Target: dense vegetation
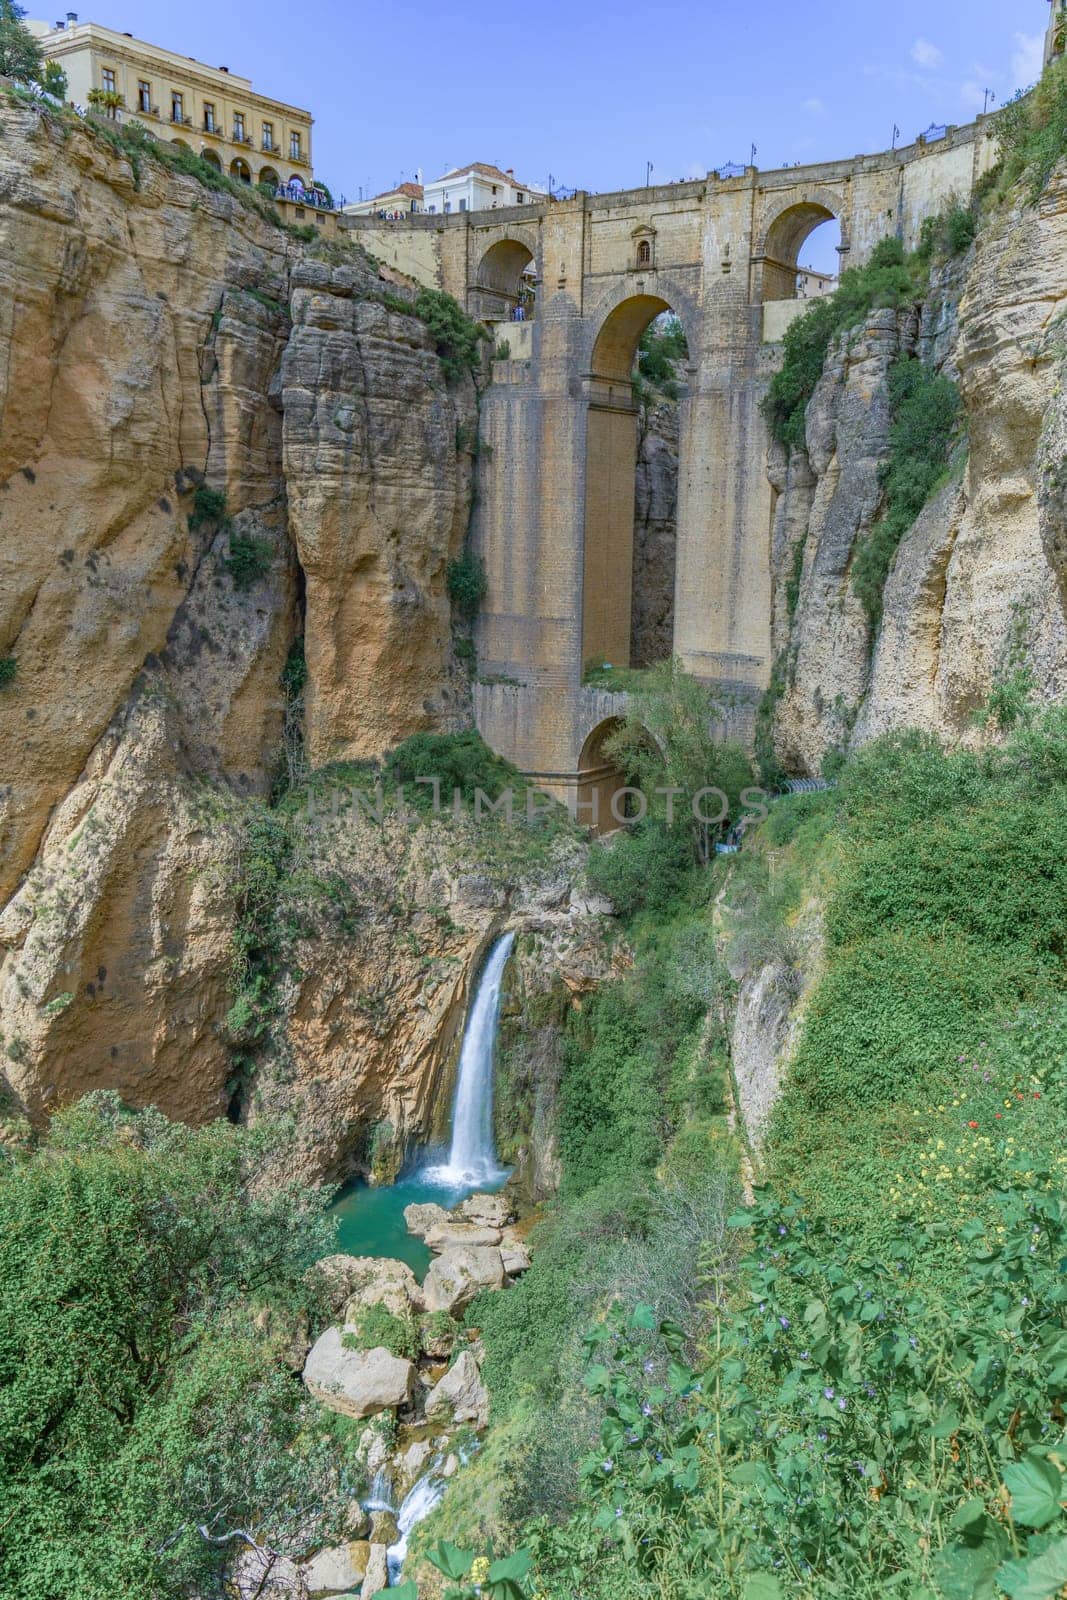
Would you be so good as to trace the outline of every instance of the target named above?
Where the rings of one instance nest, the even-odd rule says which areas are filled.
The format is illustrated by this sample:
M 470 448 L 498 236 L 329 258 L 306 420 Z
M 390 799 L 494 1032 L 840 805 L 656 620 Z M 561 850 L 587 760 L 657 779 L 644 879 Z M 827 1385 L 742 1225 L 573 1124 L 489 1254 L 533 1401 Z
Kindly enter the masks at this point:
M 1031 202 L 1036 202 L 1047 187 L 1056 166 L 1067 153 L 1067 62 L 1062 55 L 1047 67 L 1041 80 L 1034 90 L 1016 97 L 998 116 L 997 128 L 1002 160 L 996 176 L 996 191 L 1001 199 L 1008 198 L 1020 182 L 1024 183 Z
M 783 365 L 773 378 L 762 407 L 773 437 L 791 449 L 804 446 L 806 406 L 823 372 L 830 345 L 836 336 L 858 326 L 870 312 L 880 309 L 905 309 L 921 300 L 927 283 L 928 258 L 906 255 L 901 241 L 890 238 L 879 243 L 866 266 L 845 270 L 835 293 L 815 299 L 809 310 L 790 325 L 783 340 Z
M 55 1119 L 37 1152 L 9 1156 L 0 1165 L 0 1593 L 17 1600 L 141 1600 L 145 1595 L 218 1594 L 223 1569 L 245 1545 L 237 1530 L 250 1527 L 281 1550 L 300 1555 L 316 1538 L 336 1532 L 338 1513 L 355 1487 L 343 1430 L 324 1427 L 286 1363 L 287 1345 L 316 1298 L 304 1275 L 328 1242 L 319 1194 L 304 1188 L 265 1190 L 257 1181 L 270 1154 L 269 1140 L 221 1125 L 195 1130 L 169 1124 L 156 1113 L 126 1114 L 109 1095 L 95 1095 Z
M 803 964 L 796 922 L 812 892 L 825 902 L 825 956 L 771 1134 L 754 1207 L 734 1218 L 739 1273 L 720 1229 L 710 1228 L 665 1284 L 649 1273 L 643 1295 L 593 1275 L 592 1302 L 612 1313 L 586 1319 L 585 1372 L 549 1358 L 573 1333 L 574 1306 L 551 1298 L 556 1235 L 522 1287 L 529 1309 L 525 1334 L 503 1298 L 485 1328 L 508 1413 L 500 1432 L 516 1431 L 516 1375 L 541 1374 L 554 1425 L 571 1417 L 568 1447 L 589 1444 L 570 1476 L 536 1467 L 523 1491 L 541 1517 L 524 1526 L 539 1593 L 557 1600 L 631 1600 L 654 1596 L 821 1599 L 899 1594 L 918 1600 L 970 1600 L 1005 1595 L 1051 1600 L 1067 1581 L 1062 1399 L 1067 1380 L 1067 1201 L 1067 999 L 1064 964 L 1067 715 L 1029 711 L 1009 745 L 983 754 L 945 752 L 923 734 L 887 737 L 844 766 L 838 791 L 779 801 L 747 855 L 708 874 L 692 868 L 704 992 L 687 1022 L 716 1013 L 730 985 L 709 941 L 708 902 L 724 904 L 733 962 Z M 622 996 L 607 989 L 579 1020 L 560 1095 L 568 1173 L 559 1216 L 569 1218 L 626 1165 L 638 1190 L 688 1152 L 706 1174 L 727 1147 L 691 1137 L 702 1116 L 673 1073 L 659 1074 L 620 1024 Z M 658 955 L 695 914 L 692 898 L 657 918 L 654 948 L 638 914 L 631 989 L 655 982 Z M 669 1026 L 652 1034 L 667 1052 L 679 1044 Z
M 873 629 L 881 620 L 884 587 L 897 546 L 918 516 L 943 475 L 958 427 L 960 400 L 956 384 L 913 357 L 898 360 L 889 374 L 889 399 L 891 418 L 888 456 L 881 474 L 885 498 L 883 513 L 856 549 L 852 581 Z
M 679 363 L 688 359 L 688 346 L 681 320 L 671 313 L 663 313 L 646 328 L 639 341 L 633 377 L 634 398 L 639 404 L 648 405 L 660 397 L 676 401 L 681 391 L 677 373 Z

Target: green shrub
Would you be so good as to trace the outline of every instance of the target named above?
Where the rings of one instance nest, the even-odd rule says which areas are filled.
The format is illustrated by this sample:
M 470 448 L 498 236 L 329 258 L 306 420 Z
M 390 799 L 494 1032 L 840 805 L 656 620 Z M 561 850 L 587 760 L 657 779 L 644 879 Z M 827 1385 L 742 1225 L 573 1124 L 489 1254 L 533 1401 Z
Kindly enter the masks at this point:
M 978 229 L 978 217 L 974 206 L 955 205 L 934 217 L 926 218 L 922 226 L 917 256 L 928 261 L 951 258 L 963 254 L 973 243 Z
M 309 1294 L 304 1273 L 331 1245 L 321 1192 L 306 1184 L 279 1187 L 263 1180 L 273 1150 L 268 1138 L 219 1124 L 196 1129 L 169 1123 L 155 1111 L 125 1114 L 114 1095 L 99 1093 L 55 1118 L 36 1155 L 0 1165 L 0 1361 L 4 1392 L 0 1421 L 0 1591 L 11 1600 L 144 1600 L 144 1595 L 220 1594 L 233 1545 L 204 1538 L 242 1525 L 298 1559 L 340 1530 L 343 1511 L 359 1484 L 342 1452 L 324 1446 L 318 1421 L 287 1369 L 287 1348 Z M 271 1307 L 271 1332 L 259 1332 L 252 1317 L 263 1304 Z M 317 1529 L 306 1518 L 310 1504 L 327 1513 Z
M 467 549 L 459 558 L 449 562 L 447 570 L 447 586 L 450 599 L 457 613 L 467 622 L 473 621 L 479 611 L 488 589 L 488 579 L 482 557 Z
M 1020 801 L 1001 794 L 980 807 L 932 814 L 920 827 L 869 842 L 850 854 L 827 909 L 827 931 L 832 944 L 845 945 L 870 936 L 876 929 L 892 927 L 934 937 L 951 929 L 981 941 L 985 947 L 1016 944 L 1055 964 L 1067 957 L 1067 929 L 1061 912 L 1067 904 L 1067 794 L 1057 792 L 1045 799 Z
M 943 475 L 959 422 L 960 402 L 958 387 L 949 379 L 932 371 L 916 358 L 898 360 L 889 376 L 889 396 L 892 419 L 889 441 L 889 457 L 882 470 L 886 506 L 882 516 L 856 548 L 852 582 L 873 630 L 880 623 L 885 582 L 899 544 L 918 516 Z
M 219 524 L 226 520 L 226 497 L 224 492 L 213 489 L 204 483 L 195 489 L 193 510 L 188 518 L 188 527 L 192 533 L 206 523 Z
M 1035 204 L 1046 188 L 1056 166 L 1067 152 L 1067 61 L 1062 56 L 1049 64 L 1035 89 L 1019 95 L 1000 112 L 996 120 L 996 132 L 1000 147 L 1002 166 L 999 191 L 1004 196 L 1018 183 L 1025 181 L 1030 202 Z
M 675 401 L 680 391 L 677 379 L 677 362 L 688 360 L 688 347 L 682 323 L 676 316 L 666 314 L 661 318 L 656 318 L 643 333 L 638 345 L 634 383 L 635 399 L 654 399 L 658 394 Z
M 274 554 L 274 546 L 270 540 L 261 537 L 230 532 L 228 551 L 222 563 L 230 575 L 236 590 L 243 593 L 269 572 Z
M 433 339 L 443 372 L 448 382 L 456 382 L 466 374 L 473 375 L 479 371 L 481 363 L 481 344 L 488 336 L 483 328 L 469 318 L 453 297 L 441 291 L 424 288 L 417 293 L 414 304 L 415 312 L 425 323 Z
M 895 835 L 904 838 L 954 807 L 979 804 L 989 798 L 989 770 L 984 757 L 964 749 L 947 754 L 935 736 L 914 729 L 886 734 L 860 750 L 842 770 L 839 782 L 840 798 L 853 840 L 868 842 Z
M 865 267 L 846 269 L 834 294 L 818 298 L 807 312 L 790 325 L 783 340 L 783 365 L 773 378 L 761 408 L 774 438 L 791 449 L 804 447 L 806 406 L 823 372 L 830 345 L 836 335 L 861 323 L 871 311 L 883 308 L 903 308 L 914 304 L 924 293 L 926 264 L 917 256 L 907 259 L 900 241 L 886 238 L 877 245 Z
M 509 788 L 514 789 L 518 804 L 526 786 L 517 769 L 493 753 L 476 732 L 437 734 L 425 733 L 412 735 L 386 756 L 385 769 L 394 783 L 409 786 L 408 797 L 413 804 L 428 808 L 434 803 L 431 786 L 416 784 L 416 778 L 435 777 L 440 781 L 441 805 L 448 809 L 457 790 L 465 803 L 473 803 L 477 788 L 492 800 Z
M 636 824 L 624 834 L 615 836 L 609 845 L 600 844 L 593 848 L 587 861 L 587 876 L 591 888 L 611 901 L 618 915 L 627 920 L 640 911 L 664 912 L 686 886 L 693 861 L 692 843 L 687 828 L 668 828 L 659 820 L 647 819 Z
M 17 659 L 13 656 L 2 656 L 0 660 L 0 690 L 10 687 L 17 680 Z
M 348 1348 L 365 1351 L 381 1347 L 390 1351 L 394 1356 L 413 1361 L 418 1358 L 419 1348 L 418 1329 L 413 1316 L 399 1316 L 390 1311 L 381 1301 L 367 1306 L 358 1307 L 346 1325 L 342 1343 Z

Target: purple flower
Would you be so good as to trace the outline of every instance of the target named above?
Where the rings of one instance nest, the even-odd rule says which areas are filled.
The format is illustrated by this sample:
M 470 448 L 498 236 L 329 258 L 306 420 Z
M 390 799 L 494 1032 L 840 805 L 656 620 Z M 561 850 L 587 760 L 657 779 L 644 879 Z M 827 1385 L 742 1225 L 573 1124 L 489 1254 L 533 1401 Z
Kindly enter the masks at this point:
M 778 1319 L 780 1325 L 783 1330 L 789 1329 L 790 1324 L 790 1319 L 786 1316 L 782 1315 Z
M 847 1407 L 847 1399 L 844 1397 L 840 1397 L 837 1402 L 839 1410 L 844 1411 Z
M 827 1400 L 831 1400 L 834 1398 L 835 1392 L 832 1387 L 825 1387 L 823 1391 L 824 1397 Z
M 610 1473 L 613 1469 L 613 1460 L 609 1459 L 602 1461 L 602 1470 L 606 1473 Z
M 801 1351 L 799 1359 L 802 1361 L 806 1361 L 810 1360 L 810 1353 L 806 1350 L 802 1352 Z

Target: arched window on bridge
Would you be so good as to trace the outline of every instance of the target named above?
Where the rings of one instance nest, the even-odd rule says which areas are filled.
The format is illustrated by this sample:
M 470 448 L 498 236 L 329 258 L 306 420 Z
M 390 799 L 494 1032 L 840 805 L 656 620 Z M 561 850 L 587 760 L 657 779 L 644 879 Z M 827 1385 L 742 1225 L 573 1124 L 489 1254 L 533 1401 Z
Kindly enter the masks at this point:
M 640 240 L 637 247 L 637 263 L 638 267 L 644 267 L 651 266 L 652 258 L 651 241 L 646 238 Z
M 680 467 L 683 471 L 689 352 L 682 324 L 664 299 L 638 294 L 621 303 L 606 319 L 594 344 L 587 425 L 584 522 L 582 639 L 584 665 L 647 666 L 671 656 L 674 642 L 674 606 Z
M 769 301 L 798 298 L 809 299 L 834 291 L 840 269 L 842 237 L 840 222 L 825 205 L 812 201 L 794 205 L 777 217 L 768 230 L 764 250 L 762 285 L 762 300 Z
M 536 304 L 536 277 L 533 253 L 525 244 L 515 239 L 501 239 L 488 249 L 479 263 L 471 296 L 471 312 L 484 321 L 532 320 Z

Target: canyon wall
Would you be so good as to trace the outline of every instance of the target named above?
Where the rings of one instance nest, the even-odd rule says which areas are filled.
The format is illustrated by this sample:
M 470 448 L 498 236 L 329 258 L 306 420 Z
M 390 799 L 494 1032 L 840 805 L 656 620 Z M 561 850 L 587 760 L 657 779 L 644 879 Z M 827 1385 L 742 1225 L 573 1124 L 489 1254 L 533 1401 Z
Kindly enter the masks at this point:
M 302 642 L 308 671 L 303 722 L 305 757 L 315 765 L 375 755 L 412 733 L 469 724 L 467 674 L 453 661 L 446 567 L 461 550 L 468 520 L 476 396 L 473 380 L 446 382 L 430 333 L 356 246 L 296 238 L 258 208 L 113 145 L 74 119 L 3 101 L 0 114 L 0 655 L 15 671 L 0 692 L 0 1057 L 15 1103 L 34 1117 L 90 1088 L 114 1087 L 134 1103 L 154 1102 L 171 1115 L 201 1121 L 227 1108 L 231 1056 L 222 1025 L 229 1005 L 236 876 L 226 868 L 243 835 L 245 810 L 267 794 L 283 760 L 287 720 L 286 665 Z M 294 1023 L 295 1062 L 326 1049 Z
M 861 328 L 836 340 L 807 412 L 805 450 L 771 452 L 769 471 L 777 497 L 771 549 L 775 581 L 774 634 L 779 692 L 774 711 L 775 753 L 789 772 L 817 773 L 829 750 L 853 748 L 892 728 L 922 727 L 952 742 L 983 737 L 974 719 L 998 683 L 1025 673 L 1039 701 L 1062 700 L 1067 692 L 1067 525 L 1062 466 L 1066 446 L 1063 389 L 1067 357 L 1062 318 L 1067 307 L 1067 177 L 1060 173 L 1035 207 L 1018 207 L 987 220 L 967 257 L 936 272 L 922 312 L 874 311 Z M 857 546 L 885 508 L 881 471 L 889 451 L 889 371 L 901 355 L 915 355 L 960 384 L 966 451 L 900 543 L 885 586 L 883 620 L 874 635 L 851 581 Z

